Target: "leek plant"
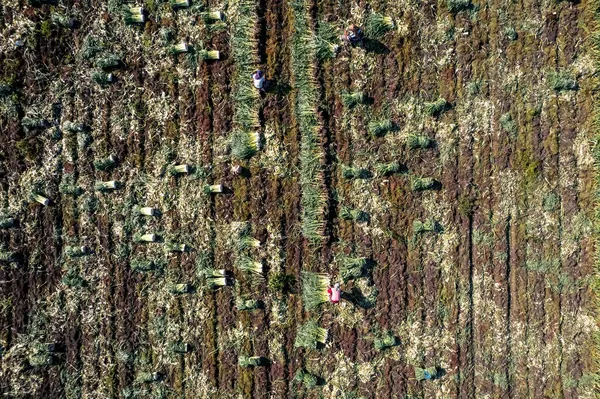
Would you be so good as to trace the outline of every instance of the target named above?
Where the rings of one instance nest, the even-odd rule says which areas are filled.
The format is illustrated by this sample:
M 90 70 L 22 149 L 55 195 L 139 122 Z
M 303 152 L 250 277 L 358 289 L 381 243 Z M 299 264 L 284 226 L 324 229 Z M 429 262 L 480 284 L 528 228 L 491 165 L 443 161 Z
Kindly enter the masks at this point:
M 437 378 L 437 376 L 438 372 L 436 367 L 432 367 L 424 369 L 423 368 L 415 367 L 415 377 L 417 381 L 428 380 L 432 380 Z
M 186 252 L 190 249 L 189 248 L 186 244 L 182 244 L 170 242 L 166 244 L 166 250 L 169 252 Z
M 130 261 L 130 266 L 132 270 L 140 272 L 147 272 L 151 271 L 156 270 L 156 266 L 153 261 L 144 259 L 139 259 L 135 258 Z
M 329 285 L 329 277 L 324 274 L 320 274 L 306 271 L 302 271 L 302 295 L 304 306 L 306 310 L 312 310 L 318 308 L 322 303 L 326 303 L 329 299 L 327 292 Z
M 236 233 L 235 238 L 235 246 L 238 252 L 241 252 L 249 248 L 258 248 L 261 244 L 259 240 L 251 236 L 251 231 L 249 223 L 244 223 L 239 229 Z
M 176 343 L 171 344 L 171 351 L 175 353 L 183 354 L 191 352 L 192 348 L 190 344 L 178 342 Z
M 111 155 L 106 158 L 98 159 L 93 162 L 95 169 L 99 171 L 109 171 L 113 169 L 115 167 L 116 163 L 116 159 Z
M 239 159 L 248 159 L 252 157 L 259 150 L 260 142 L 260 134 L 257 132 L 253 132 L 235 131 L 231 137 L 231 149 L 233 157 Z
M 372 13 L 367 17 L 366 22 L 364 27 L 366 35 L 373 38 L 378 38 L 383 36 L 387 32 L 394 28 L 394 23 L 391 17 L 385 16 L 378 13 Z
M 446 100 L 442 98 L 438 98 L 436 101 L 432 102 L 425 102 L 424 105 L 425 111 L 428 115 L 433 116 L 438 116 L 440 115 L 448 109 L 448 104 Z
M 209 50 L 203 49 L 198 51 L 198 55 L 200 59 L 205 60 L 216 60 L 220 59 L 220 52 L 216 50 Z
M 447 5 L 449 12 L 455 14 L 462 11 L 470 9 L 472 7 L 471 0 L 447 0 Z
M 124 10 L 124 21 L 126 25 L 143 24 L 146 22 L 145 11 L 143 7 L 131 7 Z
M 34 343 L 31 348 L 29 354 L 28 361 L 29 365 L 33 367 L 39 367 L 48 366 L 56 364 L 57 360 L 54 354 L 56 350 L 56 345 L 51 343 Z
M 180 284 L 171 284 L 168 289 L 170 293 L 175 294 L 186 294 L 192 292 L 192 287 L 188 284 L 182 283 Z
M 578 90 L 579 86 L 576 79 L 574 75 L 569 72 L 565 70 L 561 70 L 561 71 L 549 73 L 547 79 L 552 89 L 558 92 L 565 91 L 574 90 Z
M 338 43 L 339 41 L 339 34 L 334 26 L 327 22 L 323 21 L 320 22 L 317 30 L 316 41 L 316 56 L 320 59 L 334 58 L 336 55 L 340 47 Z
M 261 305 L 260 301 L 251 299 L 239 298 L 236 302 L 236 306 L 239 311 L 248 311 L 258 309 Z
M 81 122 L 77 122 L 65 121 L 62 126 L 62 129 L 70 133 L 80 133 L 89 131 L 90 129 L 85 123 Z
M 382 137 L 393 129 L 393 122 L 388 119 L 383 120 L 375 120 L 368 123 L 368 129 L 371 135 L 375 137 Z
M 408 136 L 407 140 L 407 144 L 409 148 L 414 149 L 422 148 L 423 149 L 428 148 L 431 146 L 432 142 L 430 138 L 426 136 L 420 135 L 412 134 Z
M 173 46 L 169 49 L 169 52 L 172 54 L 177 54 L 186 53 L 189 51 L 189 47 L 187 43 L 185 42 L 181 42 Z
M 423 222 L 418 220 L 413 221 L 413 230 L 414 234 L 420 234 L 426 232 L 436 232 L 438 229 L 437 224 L 434 220 L 430 219 L 428 219 Z
M 96 63 L 96 67 L 97 67 L 104 70 L 109 70 L 117 68 L 121 66 L 122 65 L 122 61 L 117 57 L 113 55 L 110 55 L 105 57 L 97 59 Z
M 5 262 L 12 262 L 15 258 L 15 253 L 11 251 L 1 250 L 0 251 L 0 261 Z
M 21 119 L 21 126 L 28 130 L 41 130 L 46 129 L 51 126 L 49 122 L 44 119 L 38 118 L 25 117 Z
M 427 190 L 434 189 L 436 188 L 437 182 L 434 178 L 430 178 L 413 177 L 411 181 L 411 187 L 412 191 L 423 191 Z
M 134 237 L 134 241 L 139 242 L 156 242 L 158 237 L 154 234 L 135 234 Z
M 15 226 L 15 219 L 10 217 L 0 217 L 0 229 L 7 229 Z
M 262 366 L 268 364 L 267 360 L 261 357 L 257 356 L 250 356 L 252 357 L 242 355 L 238 357 L 238 364 L 242 367 L 247 367 Z
M 351 167 L 343 165 L 342 168 L 342 176 L 346 179 L 352 180 L 353 179 L 367 179 L 373 176 L 371 174 L 368 170 L 361 168 Z
M 318 385 L 318 377 L 314 375 L 309 373 L 304 369 L 299 369 L 296 373 L 294 377 L 294 381 L 301 383 L 307 388 L 312 388 Z
M 213 22 L 216 21 L 222 21 L 224 17 L 222 12 L 217 10 L 218 11 L 210 11 L 201 13 L 201 15 L 207 23 Z
M 59 185 L 59 193 L 66 195 L 70 195 L 76 197 L 82 194 L 84 190 L 80 187 L 75 184 L 75 180 L 72 174 L 67 175 L 63 175 L 63 179 Z
M 44 206 L 48 206 L 50 204 L 50 200 L 47 198 L 41 195 L 36 193 L 32 193 L 30 198 L 34 201 L 39 203 Z
M 378 175 L 383 176 L 392 176 L 390 175 L 401 173 L 403 170 L 402 166 L 397 162 L 392 162 L 390 163 L 380 164 L 376 165 L 376 170 L 378 174 Z
M 350 109 L 358 105 L 366 103 L 367 98 L 362 91 L 356 91 L 354 92 L 346 92 L 342 93 L 341 98 L 343 103 L 345 107 Z
M 368 222 L 369 220 L 369 215 L 361 210 L 348 208 L 349 207 L 342 206 L 339 214 L 342 219 L 346 220 L 350 220 L 361 223 Z
M 136 381 L 139 383 L 148 383 L 160 381 L 162 378 L 162 374 L 161 374 L 157 372 L 140 372 L 136 377 Z
M 304 324 L 298 327 L 295 342 L 293 347 L 302 347 L 310 349 L 317 349 L 319 344 L 324 345 L 326 342 L 328 334 L 326 329 L 319 327 L 317 323 L 311 320 Z
M 119 183 L 116 181 L 107 181 L 105 182 L 96 182 L 94 186 L 96 190 L 102 192 L 106 192 L 114 190 L 118 188 L 119 188 Z
M 114 75 L 111 73 L 106 73 L 102 71 L 98 71 L 93 73 L 92 78 L 94 81 L 100 85 L 106 85 L 111 83 L 114 82 Z
M 186 8 L 190 7 L 190 0 L 170 0 L 169 2 L 172 8 L 175 9 Z
M 379 351 L 392 347 L 397 346 L 399 343 L 397 337 L 393 335 L 393 333 L 389 331 L 374 337 L 374 344 L 375 348 Z
M 365 271 L 367 264 L 367 259 L 363 257 L 355 258 L 344 256 L 339 259 L 340 271 L 340 275 L 345 283 L 350 280 L 362 277 Z
M 65 254 L 70 257 L 74 258 L 78 257 L 82 257 L 89 254 L 88 250 L 86 246 L 67 246 L 65 249 Z
M 207 279 L 207 285 L 211 288 L 213 289 L 229 285 L 228 282 L 228 278 L 223 276 L 218 276 L 220 277 L 212 277 Z
M 158 210 L 156 208 L 148 207 L 140 207 L 138 206 L 134 208 L 135 212 L 141 215 L 148 216 L 155 216 L 158 214 Z
M 180 165 L 176 165 L 169 167 L 168 172 L 171 176 L 175 176 L 181 174 L 185 174 L 189 173 L 190 169 L 188 165 L 187 164 L 184 164 Z
M 247 256 L 243 255 L 238 257 L 234 265 L 239 269 L 245 272 L 253 273 L 258 274 L 262 274 L 263 270 L 263 266 L 262 262 L 254 260 Z
M 216 184 L 218 185 L 205 185 L 203 188 L 203 192 L 206 194 L 223 193 L 223 186 L 220 184 Z

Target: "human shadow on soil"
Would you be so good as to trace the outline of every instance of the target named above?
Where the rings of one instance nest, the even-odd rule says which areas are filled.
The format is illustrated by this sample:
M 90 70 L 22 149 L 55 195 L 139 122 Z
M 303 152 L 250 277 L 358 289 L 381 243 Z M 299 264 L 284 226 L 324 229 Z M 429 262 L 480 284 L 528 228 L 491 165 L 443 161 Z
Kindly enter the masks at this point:
M 276 81 L 277 80 L 267 80 L 265 83 L 264 92 L 269 93 L 276 94 L 282 96 L 286 96 L 291 92 L 292 88 L 288 83 Z
M 370 53 L 381 54 L 386 54 L 390 53 L 390 50 L 386 45 L 379 41 L 374 39 L 366 38 L 363 41 L 363 48 L 364 48 L 366 52 Z

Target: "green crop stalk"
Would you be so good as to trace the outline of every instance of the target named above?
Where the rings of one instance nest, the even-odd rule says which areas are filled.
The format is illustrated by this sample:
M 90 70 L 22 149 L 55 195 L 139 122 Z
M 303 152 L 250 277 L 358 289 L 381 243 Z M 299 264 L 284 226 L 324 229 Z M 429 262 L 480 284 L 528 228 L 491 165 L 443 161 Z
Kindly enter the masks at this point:
M 366 21 L 364 29 L 365 29 L 365 33 L 368 37 L 377 38 L 381 37 L 387 32 L 394 28 L 394 23 L 391 17 L 385 16 L 378 13 L 373 13 L 368 15 Z
M 383 120 L 373 121 L 368 123 L 368 128 L 371 135 L 375 137 L 382 137 L 393 129 L 393 122 L 388 119 Z
M 317 349 L 318 345 L 326 343 L 328 334 L 326 329 L 319 327 L 315 321 L 308 321 L 308 322 L 298 327 L 295 342 L 293 347 L 302 347 L 312 349 Z
M 365 103 L 367 98 L 366 97 L 362 91 L 358 91 L 354 92 L 346 92 L 341 94 L 342 101 L 345 107 L 350 109 L 358 105 L 363 104 Z
M 318 308 L 322 303 L 326 303 L 329 299 L 327 292 L 327 288 L 329 287 L 329 277 L 324 274 L 320 274 L 312 272 L 303 271 L 301 276 L 302 280 L 302 296 L 305 309 L 310 310 Z
M 426 136 L 412 134 L 408 136 L 407 140 L 407 144 L 409 148 L 414 149 L 423 148 L 421 149 L 429 148 L 431 145 L 431 139 Z

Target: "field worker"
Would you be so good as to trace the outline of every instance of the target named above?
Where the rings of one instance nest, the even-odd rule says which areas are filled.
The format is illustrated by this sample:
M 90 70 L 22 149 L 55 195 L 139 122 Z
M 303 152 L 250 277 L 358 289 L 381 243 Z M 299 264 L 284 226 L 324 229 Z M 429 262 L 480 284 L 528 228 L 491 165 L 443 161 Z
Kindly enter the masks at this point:
M 256 70 L 256 71 L 252 76 L 254 87 L 258 89 L 263 89 L 265 78 L 264 72 L 260 70 Z
M 340 300 L 341 295 L 341 291 L 339 283 L 336 283 L 332 289 L 332 287 L 328 287 L 328 296 L 331 302 L 334 303 L 338 303 Z
M 342 35 L 342 40 L 352 45 L 360 44 L 362 42 L 363 38 L 363 33 L 360 27 L 356 26 L 357 25 L 351 24 L 345 31 L 343 37 Z

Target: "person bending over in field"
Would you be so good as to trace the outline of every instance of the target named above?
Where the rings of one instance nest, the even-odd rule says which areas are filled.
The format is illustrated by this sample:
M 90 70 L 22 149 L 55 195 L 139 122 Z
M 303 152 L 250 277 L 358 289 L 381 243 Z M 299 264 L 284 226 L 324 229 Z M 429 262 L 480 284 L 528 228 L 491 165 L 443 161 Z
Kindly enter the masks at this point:
M 260 90 L 264 88 L 265 79 L 265 75 L 263 71 L 261 70 L 256 70 L 256 71 L 252 76 L 254 87 Z
M 332 289 L 332 287 L 328 287 L 328 294 L 329 300 L 333 303 L 337 303 L 340 301 L 341 295 L 341 291 L 339 283 L 336 283 Z
M 344 35 L 342 35 L 341 39 L 344 43 L 349 44 L 353 46 L 357 45 L 361 45 L 364 38 L 363 32 L 362 32 L 361 28 L 353 24 L 345 30 Z

